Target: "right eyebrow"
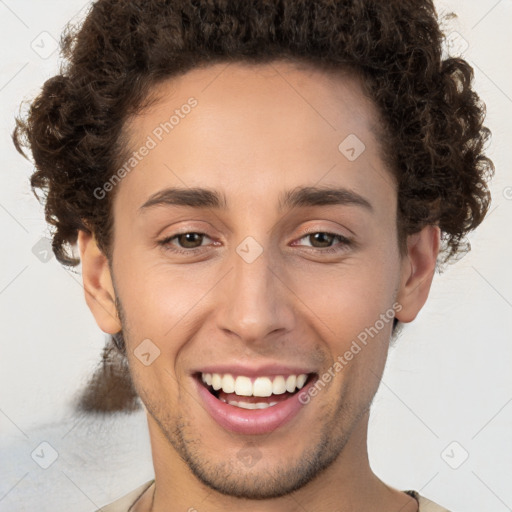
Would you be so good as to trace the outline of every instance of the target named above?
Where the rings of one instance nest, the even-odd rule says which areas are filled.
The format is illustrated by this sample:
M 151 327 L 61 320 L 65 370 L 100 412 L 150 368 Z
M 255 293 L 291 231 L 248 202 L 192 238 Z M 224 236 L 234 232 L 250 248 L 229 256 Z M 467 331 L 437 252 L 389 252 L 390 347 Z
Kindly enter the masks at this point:
M 185 206 L 199 208 L 227 209 L 227 202 L 225 197 L 222 193 L 209 189 L 200 187 L 188 188 L 176 188 L 172 187 L 161 190 L 151 195 L 139 209 L 141 213 L 145 210 L 152 207 L 164 205 L 179 206 Z

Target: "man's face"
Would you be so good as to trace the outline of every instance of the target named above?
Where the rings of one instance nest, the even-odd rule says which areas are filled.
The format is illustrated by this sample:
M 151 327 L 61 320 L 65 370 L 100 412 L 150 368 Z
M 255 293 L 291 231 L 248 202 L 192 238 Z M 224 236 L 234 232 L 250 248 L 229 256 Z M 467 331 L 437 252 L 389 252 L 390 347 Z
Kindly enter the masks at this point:
M 117 186 L 114 207 L 114 245 L 112 269 L 116 295 L 122 307 L 123 330 L 134 384 L 147 409 L 154 451 L 157 445 L 160 457 L 182 459 L 201 482 L 221 492 L 251 498 L 276 497 L 306 484 L 365 434 L 368 410 L 384 367 L 396 304 L 405 268 L 398 249 L 396 222 L 396 189 L 389 170 L 384 167 L 376 134 L 377 120 L 373 105 L 364 97 L 357 81 L 349 77 L 330 78 L 322 72 L 301 70 L 278 62 L 255 67 L 221 64 L 188 73 L 159 86 L 160 100 L 128 124 L 133 151 L 146 144 L 151 149 Z M 249 377 L 249 390 L 259 376 L 258 390 L 268 388 L 268 378 L 277 393 L 270 397 L 239 397 L 242 407 L 219 400 L 234 401 L 229 389 L 216 398 L 201 380 L 211 374 Z M 172 187 L 184 191 L 200 187 L 219 194 L 226 207 L 197 207 L 158 202 L 144 206 L 154 195 Z M 285 194 L 303 187 L 346 189 L 338 204 L 300 203 L 291 208 L 283 200 Z M 293 375 L 309 375 L 301 394 L 279 393 L 279 375 L 294 389 Z M 173 127 L 166 132 L 161 126 L 174 114 Z M 248 409 L 246 403 L 264 403 L 261 409 Z M 325 382 L 315 393 L 312 389 L 318 379 Z M 238 390 L 248 383 L 241 379 Z M 229 388 L 229 376 L 222 382 Z

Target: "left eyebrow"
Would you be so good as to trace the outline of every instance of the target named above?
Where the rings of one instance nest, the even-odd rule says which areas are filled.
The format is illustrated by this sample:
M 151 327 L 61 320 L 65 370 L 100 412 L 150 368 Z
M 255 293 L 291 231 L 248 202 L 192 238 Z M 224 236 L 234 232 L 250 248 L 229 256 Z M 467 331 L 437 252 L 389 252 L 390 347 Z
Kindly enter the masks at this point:
M 372 212 L 374 211 L 373 207 L 369 201 L 354 191 L 341 187 L 324 187 L 311 186 L 307 187 L 298 187 L 281 194 L 279 202 L 279 211 L 300 207 L 334 205 L 353 205 L 360 206 Z

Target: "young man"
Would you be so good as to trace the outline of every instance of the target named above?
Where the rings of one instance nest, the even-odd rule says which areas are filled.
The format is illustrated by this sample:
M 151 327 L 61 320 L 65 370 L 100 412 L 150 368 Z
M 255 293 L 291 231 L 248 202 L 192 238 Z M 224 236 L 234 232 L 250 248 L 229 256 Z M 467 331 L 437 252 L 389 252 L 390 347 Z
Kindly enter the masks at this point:
M 447 261 L 461 250 L 464 235 L 481 223 L 490 202 L 486 183 L 493 165 L 481 152 L 489 132 L 482 126 L 483 108 L 471 87 L 471 69 L 462 59 L 441 60 L 441 35 L 431 1 L 186 1 L 98 0 L 80 29 L 63 40 L 68 67 L 48 81 L 13 135 L 19 150 L 24 143 L 32 152 L 37 166 L 31 185 L 47 190 L 46 217 L 56 228 L 53 248 L 61 263 L 78 264 L 67 249 L 78 242 L 86 300 L 100 328 L 114 337 L 119 353 L 127 359 L 131 380 L 147 414 L 156 477 L 103 511 L 340 511 L 421 512 L 446 510 L 413 491 L 401 491 L 384 484 L 369 467 L 366 440 L 370 406 L 379 385 L 390 342 L 400 323 L 412 322 L 425 303 L 438 261 Z

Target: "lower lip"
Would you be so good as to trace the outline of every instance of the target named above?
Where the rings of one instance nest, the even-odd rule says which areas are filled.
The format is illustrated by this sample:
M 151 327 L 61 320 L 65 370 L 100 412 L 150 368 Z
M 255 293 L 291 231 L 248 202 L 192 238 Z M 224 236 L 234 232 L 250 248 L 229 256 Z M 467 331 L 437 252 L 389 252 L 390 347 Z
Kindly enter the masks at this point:
M 194 378 L 200 395 L 207 411 L 218 424 L 227 430 L 238 433 L 252 435 L 269 433 L 283 426 L 294 418 L 299 412 L 303 406 L 299 399 L 299 394 L 307 392 L 308 388 L 314 384 L 313 380 L 304 386 L 301 391 L 296 393 L 289 398 L 265 409 L 245 409 L 230 405 L 218 399 L 201 383 L 199 379 Z

